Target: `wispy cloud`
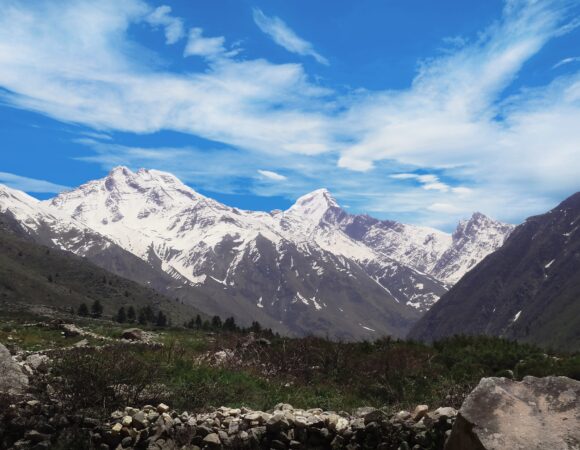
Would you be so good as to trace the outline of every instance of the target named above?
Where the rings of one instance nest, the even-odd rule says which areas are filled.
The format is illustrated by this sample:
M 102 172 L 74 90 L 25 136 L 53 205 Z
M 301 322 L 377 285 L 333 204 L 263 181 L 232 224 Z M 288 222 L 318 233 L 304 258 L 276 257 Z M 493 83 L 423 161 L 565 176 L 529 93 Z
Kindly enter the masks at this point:
M 256 8 L 253 11 L 253 17 L 256 24 L 263 32 L 269 36 L 278 44 L 290 52 L 305 56 L 311 56 L 319 63 L 325 65 L 329 65 L 329 61 L 315 50 L 312 44 L 298 36 L 287 24 L 278 17 L 272 17 L 266 16 L 260 9 Z
M 561 60 L 552 67 L 554 69 L 555 69 L 564 65 L 577 62 L 580 62 L 580 56 L 575 56 L 577 57 L 571 57 L 565 58 Z
M 270 180 L 277 181 L 283 181 L 287 179 L 287 177 L 278 173 L 273 171 L 267 170 L 258 169 L 257 172 L 262 176 Z
M 152 25 L 157 27 L 158 26 L 163 27 L 165 32 L 166 42 L 168 45 L 177 43 L 178 41 L 185 36 L 183 22 L 181 19 L 171 15 L 171 7 L 164 5 L 158 7 L 146 16 L 145 20 Z
M 188 40 L 184 53 L 185 56 L 189 56 L 193 55 L 207 57 L 214 57 L 222 55 L 226 52 L 224 45 L 225 41 L 225 37 L 221 36 L 208 38 L 202 36 L 203 32 L 202 28 L 192 28 L 189 33 Z
M 244 149 L 312 154 L 330 151 L 329 117 L 324 113 L 323 99 L 331 92 L 310 82 L 302 67 L 296 64 L 273 64 L 263 59 L 245 60 L 221 59 L 202 72 L 176 74 L 151 65 L 151 59 L 144 62 L 135 59 L 139 45 L 127 38 L 129 24 L 145 20 L 151 11 L 146 4 L 137 0 L 84 2 L 66 1 L 57 3 L 41 2 L 36 9 L 29 4 L 14 3 L 5 8 L 0 18 L 0 84 L 8 91 L 1 94 L 5 101 L 22 108 L 42 112 L 62 121 L 80 123 L 100 129 L 139 133 L 149 133 L 165 129 L 188 133 Z
M 64 0 L 60 2 L 8 2 L 0 16 L 0 83 L 2 100 L 14 106 L 40 112 L 57 119 L 89 126 L 101 133 L 116 131 L 142 134 L 168 130 L 195 135 L 216 144 L 211 148 L 148 148 L 119 146 L 109 139 L 106 146 L 97 135 L 83 143 L 90 146 L 92 154 L 84 159 L 107 166 L 128 163 L 168 170 L 205 189 L 231 193 L 246 189 L 259 195 L 295 196 L 325 185 L 354 210 L 437 225 L 446 224 L 476 209 L 512 222 L 551 207 L 559 199 L 579 188 L 580 166 L 577 145 L 580 140 L 580 72 L 572 70 L 542 86 L 509 90 L 514 94 L 505 98 L 506 88 L 511 87 L 525 63 L 552 40 L 574 30 L 570 2 L 509 0 L 501 17 L 472 40 L 466 40 L 434 58 L 422 61 L 409 88 L 371 92 L 356 90 L 341 95 L 313 81 L 301 64 L 275 64 L 263 59 L 212 58 L 229 48 L 225 37 L 205 37 L 200 28 L 194 28 L 195 54 L 207 58 L 207 67 L 198 72 L 174 72 L 143 57 L 128 31 L 133 24 L 149 23 L 155 8 L 140 0 L 102 0 L 98 2 Z M 266 17 L 260 10 L 253 12 L 267 26 L 290 30 L 280 19 Z M 298 46 L 287 45 L 296 53 L 314 56 L 312 45 L 298 37 Z M 283 183 L 256 174 L 256 167 L 288 177 Z M 286 44 L 297 36 L 291 31 L 277 36 Z M 172 16 L 166 8 L 161 17 Z M 390 177 L 410 173 L 413 177 Z
M 22 191 L 34 193 L 58 193 L 71 188 L 69 187 L 53 183 L 48 181 L 26 177 L 4 172 L 0 172 L 0 183 L 4 184 L 14 189 L 22 190 Z
M 465 195 L 470 193 L 471 189 L 461 186 L 457 186 L 453 187 L 450 185 L 441 181 L 437 175 L 431 174 L 400 173 L 399 173 L 390 175 L 391 178 L 399 180 L 413 180 L 419 183 L 423 189 L 444 192 L 452 192 L 456 194 Z

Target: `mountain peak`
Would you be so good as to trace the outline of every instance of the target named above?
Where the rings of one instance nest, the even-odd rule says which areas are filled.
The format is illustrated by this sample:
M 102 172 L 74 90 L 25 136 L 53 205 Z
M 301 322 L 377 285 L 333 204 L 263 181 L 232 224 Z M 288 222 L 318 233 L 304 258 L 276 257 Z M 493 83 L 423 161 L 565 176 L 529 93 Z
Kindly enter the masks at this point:
M 469 220 L 472 221 L 478 221 L 488 219 L 490 218 L 484 214 L 480 212 L 476 211 L 477 212 L 474 212 Z
M 124 176 L 128 176 L 133 174 L 133 173 L 128 167 L 120 165 L 115 167 L 111 169 L 108 175 L 109 177 Z
M 169 197 L 174 201 L 183 196 L 188 201 L 202 196 L 171 173 L 157 170 L 141 168 L 134 172 L 125 166 L 117 166 L 111 170 L 105 178 L 94 182 L 100 185 L 102 183 L 107 191 L 130 192 L 138 192 L 142 194 L 146 192 L 154 193 L 158 197 Z
M 556 210 L 569 209 L 580 209 L 580 192 L 576 192 L 567 198 L 563 201 L 555 208 Z
M 339 208 L 339 205 L 330 192 L 325 188 L 321 188 L 304 195 L 298 198 L 293 206 L 289 208 L 288 212 L 298 214 L 303 217 L 306 217 L 316 222 L 320 221 L 327 211 L 334 208 Z
M 330 207 L 339 207 L 338 203 L 328 189 L 324 188 L 320 188 L 304 195 L 300 197 L 296 200 L 295 205 L 305 205 L 315 203 L 324 204 Z

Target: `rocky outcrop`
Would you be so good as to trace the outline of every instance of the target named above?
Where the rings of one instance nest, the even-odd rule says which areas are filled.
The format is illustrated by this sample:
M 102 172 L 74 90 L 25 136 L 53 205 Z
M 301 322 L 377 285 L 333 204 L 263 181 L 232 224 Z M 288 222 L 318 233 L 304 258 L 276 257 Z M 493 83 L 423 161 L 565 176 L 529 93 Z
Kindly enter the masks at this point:
M 0 393 L 11 395 L 19 395 L 23 394 L 28 386 L 28 378 L 25 374 L 20 366 L 12 357 L 9 351 L 4 345 L 0 344 Z
M 131 328 L 123 330 L 122 335 L 122 339 L 125 339 L 135 341 L 139 341 L 143 340 L 143 336 L 144 334 L 143 330 L 142 330 L 138 328 Z
M 502 450 L 506 449 L 521 450 L 576 450 L 580 448 L 580 382 L 564 377 L 549 377 L 543 378 L 525 377 L 523 381 L 518 382 L 503 378 L 484 378 L 465 401 L 460 410 L 449 439 L 444 450 Z

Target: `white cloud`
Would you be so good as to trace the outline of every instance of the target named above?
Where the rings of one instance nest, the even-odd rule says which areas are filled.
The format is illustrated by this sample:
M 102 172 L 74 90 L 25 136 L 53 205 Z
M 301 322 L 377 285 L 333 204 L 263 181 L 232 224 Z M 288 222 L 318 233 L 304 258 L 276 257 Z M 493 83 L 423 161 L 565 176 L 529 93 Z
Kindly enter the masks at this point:
M 164 5 L 158 7 L 147 16 L 145 20 L 152 25 L 164 27 L 165 33 L 166 41 L 167 45 L 174 44 L 184 37 L 184 30 L 183 21 L 179 18 L 175 17 L 171 15 L 171 7 Z
M 225 46 L 224 48 L 225 39 L 223 36 L 208 38 L 202 36 L 203 32 L 202 28 L 192 28 L 189 33 L 188 40 L 184 53 L 185 56 L 189 56 L 193 55 L 207 57 L 215 57 L 225 53 Z
M 401 173 L 397 174 L 394 174 L 390 175 L 391 178 L 396 179 L 406 180 L 409 179 L 417 179 L 418 177 L 418 175 L 417 174 L 405 173 Z
M 0 183 L 4 184 L 12 188 L 27 192 L 40 193 L 58 193 L 68 189 L 69 187 L 53 183 L 48 181 L 20 176 L 12 173 L 0 172 Z
M 565 58 L 561 60 L 552 67 L 554 69 L 567 64 L 578 62 L 580 62 L 580 56 L 575 56 L 577 57 L 571 57 Z
M 149 51 L 131 40 L 129 30 L 134 24 L 149 23 L 155 9 L 140 0 L 63 1 L 55 2 L 8 2 L 0 16 L 0 100 L 14 106 L 39 112 L 62 121 L 83 124 L 100 133 L 118 131 L 142 134 L 168 130 L 195 135 L 216 143 L 212 150 L 163 148 L 156 149 L 90 145 L 96 154 L 85 157 L 104 166 L 129 160 L 141 165 L 168 170 L 209 190 L 240 192 L 235 180 L 245 176 L 256 184 L 248 189 L 257 194 L 295 196 L 323 183 L 355 211 L 367 211 L 411 221 L 445 225 L 475 210 L 512 222 L 554 206 L 557 200 L 579 189 L 580 165 L 577 144 L 580 140 L 580 73 L 571 71 L 543 86 L 510 89 L 513 94 L 505 100 L 505 88 L 512 87 L 523 65 L 548 42 L 575 28 L 562 1 L 508 0 L 502 18 L 472 39 L 433 59 L 422 62 L 409 88 L 371 92 L 357 89 L 342 96 L 313 82 L 300 64 L 275 64 L 263 59 L 207 58 L 208 67 L 201 72 L 177 73 L 157 63 Z M 221 37 L 206 38 L 199 31 L 200 54 L 213 55 L 228 47 Z M 273 183 L 256 176 L 256 167 L 276 173 L 281 167 L 288 178 L 284 183 Z M 299 38 L 296 53 L 313 51 L 311 44 Z M 438 174 L 435 179 L 403 177 L 431 171 Z M 284 22 L 263 16 L 271 26 Z M 453 212 L 435 205 L 453 205 Z
M 276 172 L 268 170 L 262 170 L 261 169 L 257 170 L 257 172 L 264 177 L 270 180 L 279 181 L 283 181 L 287 179 L 287 177 Z
M 33 9 L 28 2 L 9 4 L 0 17 L 0 85 L 9 91 L 0 95 L 7 102 L 19 107 L 45 113 L 59 120 L 87 125 L 104 131 L 113 130 L 138 133 L 149 133 L 166 129 L 192 134 L 240 148 L 267 152 L 316 154 L 332 150 L 328 116 L 324 113 L 323 98 L 331 92 L 310 83 L 302 67 L 296 64 L 272 64 L 264 60 L 235 61 L 231 59 L 219 59 L 205 72 L 178 74 L 151 65 L 151 57 L 142 61 L 137 57 L 145 51 L 127 37 L 129 25 L 144 20 L 152 13 L 147 5 L 139 0 L 103 0 L 99 2 L 62 1 L 57 4 L 43 2 Z
M 438 213 L 453 214 L 461 213 L 462 212 L 461 208 L 458 208 L 458 207 L 448 203 L 434 203 L 428 206 L 428 210 L 431 211 Z
M 467 194 L 471 192 L 469 188 L 459 186 L 457 187 L 452 187 L 448 184 L 441 182 L 438 176 L 431 174 L 398 173 L 390 175 L 391 178 L 401 180 L 415 180 L 421 184 L 423 189 L 444 192 L 448 192 L 450 191 L 459 194 Z
M 279 18 L 266 16 L 260 9 L 255 8 L 253 12 L 253 17 L 256 24 L 263 32 L 269 36 L 278 44 L 290 52 L 305 56 L 311 56 L 318 62 L 324 65 L 329 65 L 328 60 L 316 51 L 311 43 L 301 38 L 283 21 Z

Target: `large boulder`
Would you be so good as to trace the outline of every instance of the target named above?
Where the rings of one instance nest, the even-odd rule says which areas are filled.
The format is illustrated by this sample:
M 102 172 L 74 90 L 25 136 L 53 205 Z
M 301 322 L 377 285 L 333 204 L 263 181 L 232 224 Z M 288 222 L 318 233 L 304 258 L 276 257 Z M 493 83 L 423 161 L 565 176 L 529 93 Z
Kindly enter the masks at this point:
M 147 334 L 142 330 L 138 328 L 131 328 L 123 330 L 122 335 L 122 339 L 124 339 L 134 341 L 145 341 L 147 337 Z
M 444 450 L 571 450 L 580 448 L 580 382 L 564 377 L 548 377 L 544 378 L 526 377 L 521 383 L 505 378 L 484 378 L 463 403 Z
M 9 351 L 4 345 L 0 344 L 0 393 L 15 395 L 23 394 L 28 386 L 28 377 L 23 372 L 20 366 L 12 357 Z

